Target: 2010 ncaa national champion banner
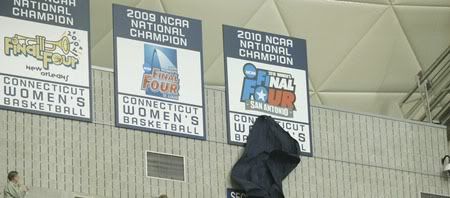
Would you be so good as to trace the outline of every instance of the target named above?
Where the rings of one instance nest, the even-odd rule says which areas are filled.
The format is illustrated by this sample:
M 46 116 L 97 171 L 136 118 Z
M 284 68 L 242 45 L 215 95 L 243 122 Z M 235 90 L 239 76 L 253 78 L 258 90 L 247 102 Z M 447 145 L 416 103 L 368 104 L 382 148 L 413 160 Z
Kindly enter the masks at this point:
M 257 31 L 223 25 L 225 73 L 226 77 L 227 112 L 228 140 L 230 144 L 244 144 L 253 123 L 259 115 L 268 115 L 273 117 L 292 137 L 298 141 L 302 155 L 312 156 L 312 147 L 308 90 L 306 40 Z
M 205 129 L 203 83 L 202 46 L 202 38 L 201 21 L 193 19 L 118 5 L 113 5 L 114 26 L 113 30 L 115 58 L 116 86 L 116 125 L 122 127 L 200 139 L 205 139 Z
M 0 108 L 86 121 L 92 121 L 91 101 L 89 34 L 90 25 L 89 14 L 89 0 L 46 1 L 38 0 L 1 0 L 0 6 Z

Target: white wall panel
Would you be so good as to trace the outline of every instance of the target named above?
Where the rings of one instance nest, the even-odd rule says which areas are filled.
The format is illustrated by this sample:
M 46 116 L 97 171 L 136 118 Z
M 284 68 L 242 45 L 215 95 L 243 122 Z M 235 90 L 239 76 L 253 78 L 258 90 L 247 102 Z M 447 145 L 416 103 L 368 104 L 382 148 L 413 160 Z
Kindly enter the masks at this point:
M 48 188 L 57 191 L 75 192 L 100 197 L 150 197 L 165 193 L 171 197 L 225 197 L 226 188 L 231 186 L 229 175 L 233 165 L 242 153 L 242 147 L 227 144 L 225 113 L 225 95 L 223 91 L 215 88 L 206 88 L 207 141 L 196 140 L 126 129 L 114 128 L 114 115 L 113 76 L 112 72 L 93 70 L 94 123 L 89 123 L 0 110 L 0 172 L 5 173 L 10 170 L 18 170 L 24 177 L 25 184 L 36 189 Z M 441 174 L 440 158 L 449 151 L 445 128 L 440 126 L 337 110 L 324 107 L 312 107 L 313 145 L 314 158 L 304 157 L 299 165 L 283 183 L 286 197 L 417 197 L 420 191 L 442 194 L 449 194 L 449 182 Z M 164 180 L 146 177 L 144 156 L 145 150 L 181 155 L 186 158 L 186 182 Z M 7 182 L 0 178 L 0 188 Z

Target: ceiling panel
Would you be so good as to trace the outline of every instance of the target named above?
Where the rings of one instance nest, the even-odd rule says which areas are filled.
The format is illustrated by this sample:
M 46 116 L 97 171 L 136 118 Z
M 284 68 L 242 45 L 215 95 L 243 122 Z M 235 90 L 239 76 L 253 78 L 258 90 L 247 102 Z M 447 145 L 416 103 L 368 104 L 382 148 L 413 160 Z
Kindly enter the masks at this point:
M 420 69 L 418 64 L 406 38 L 392 9 L 390 7 L 365 36 L 360 41 L 344 60 L 317 91 L 352 91 L 359 92 L 364 91 L 379 92 L 388 91 L 407 92 L 414 84 L 414 77 Z
M 320 86 L 358 42 L 362 38 L 388 7 L 384 5 L 326 1 L 316 0 L 307 1 L 291 0 L 281 0 L 276 2 L 279 5 L 280 11 L 289 32 L 293 36 L 306 39 L 307 43 L 309 71 L 310 77 L 315 86 Z
M 108 67 L 112 68 L 114 67 L 113 60 L 113 44 L 112 40 L 113 40 L 111 31 L 109 31 L 100 41 L 95 44 L 91 50 L 91 54 L 92 64 L 99 66 L 105 67 L 105 65 Z
M 352 2 L 359 3 L 357 2 L 362 3 L 366 3 L 381 4 L 390 4 L 390 0 L 336 0 L 339 1 L 346 1 L 350 3 L 354 3 Z
M 289 35 L 289 33 L 286 27 L 277 7 L 277 6 L 274 1 L 268 0 L 261 6 L 259 10 L 255 12 L 255 13 L 245 25 L 246 28 L 269 32 L 277 34 L 285 35 Z
M 397 15 L 401 25 L 411 45 L 422 68 L 427 68 L 450 44 L 450 7 L 433 7 L 425 6 L 427 7 L 417 6 L 394 6 Z
M 224 81 L 224 57 L 222 52 L 220 52 L 219 56 L 217 56 L 215 60 L 212 62 L 208 68 L 205 65 L 205 81 L 206 81 L 208 85 L 213 85 L 222 86 L 225 84 Z
M 321 103 L 320 99 L 316 93 L 310 92 L 310 104 L 313 105 L 322 105 L 322 101 Z
M 450 6 L 450 1 L 448 0 L 391 0 L 392 2 L 392 4 L 399 5 L 405 5 L 422 6 Z
M 91 0 L 90 3 L 91 14 L 90 18 L 91 32 L 91 41 L 94 45 L 95 44 L 101 40 L 110 30 L 111 32 L 112 22 L 112 0 Z
M 141 0 L 135 7 L 142 9 L 144 9 L 156 11 L 161 12 L 165 12 L 165 11 L 162 4 L 159 0 Z

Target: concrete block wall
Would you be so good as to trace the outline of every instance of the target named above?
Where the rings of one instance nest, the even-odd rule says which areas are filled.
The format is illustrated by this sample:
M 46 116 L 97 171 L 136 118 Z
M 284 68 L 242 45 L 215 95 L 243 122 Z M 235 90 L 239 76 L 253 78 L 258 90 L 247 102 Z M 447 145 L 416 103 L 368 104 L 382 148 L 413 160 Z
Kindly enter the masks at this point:
M 242 147 L 228 145 L 225 121 L 225 93 L 221 89 L 209 88 L 205 91 L 207 116 L 207 141 L 203 141 L 119 128 L 114 127 L 114 116 L 113 73 L 108 71 L 94 70 L 93 74 L 94 112 L 94 122 L 90 123 L 68 120 L 11 111 L 0 110 L 0 178 L 0 188 L 6 184 L 6 173 L 10 170 L 17 170 L 23 175 L 25 184 L 35 189 L 48 189 L 59 192 L 74 192 L 99 197 L 153 197 L 163 193 L 175 198 L 183 197 L 194 198 L 225 197 L 226 188 L 231 187 L 229 176 L 231 168 L 242 152 Z M 440 160 L 449 151 L 445 128 L 441 126 L 338 110 L 325 107 L 312 107 L 313 144 L 314 158 L 303 157 L 299 166 L 283 183 L 286 196 L 290 198 L 309 197 L 359 197 L 419 197 L 420 191 L 446 195 L 450 194 L 450 184 L 447 177 L 442 175 Z M 186 159 L 186 182 L 181 182 L 145 177 L 144 156 L 146 150 L 183 155 Z

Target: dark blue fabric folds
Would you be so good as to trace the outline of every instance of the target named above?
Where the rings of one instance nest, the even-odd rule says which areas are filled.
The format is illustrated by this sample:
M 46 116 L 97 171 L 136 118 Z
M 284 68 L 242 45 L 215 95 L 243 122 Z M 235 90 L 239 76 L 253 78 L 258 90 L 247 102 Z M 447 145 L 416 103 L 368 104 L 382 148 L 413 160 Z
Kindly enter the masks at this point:
M 284 198 L 282 187 L 282 180 L 300 163 L 300 149 L 297 141 L 290 136 L 288 132 L 284 131 L 274 119 L 268 116 L 259 116 L 253 126 L 248 137 L 246 146 L 243 154 L 233 168 L 231 174 L 232 180 L 244 190 L 249 198 Z

